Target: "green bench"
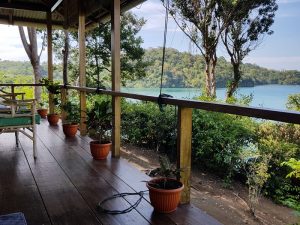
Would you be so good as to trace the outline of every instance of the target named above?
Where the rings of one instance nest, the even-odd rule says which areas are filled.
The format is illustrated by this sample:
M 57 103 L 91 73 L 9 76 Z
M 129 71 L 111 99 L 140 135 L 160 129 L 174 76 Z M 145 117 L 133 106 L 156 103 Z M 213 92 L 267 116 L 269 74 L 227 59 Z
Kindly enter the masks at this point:
M 0 110 L 0 133 L 15 133 L 17 148 L 19 145 L 19 133 L 22 133 L 33 141 L 33 155 L 36 159 L 36 149 L 37 151 L 36 142 L 36 124 L 40 124 L 40 116 L 36 114 L 36 100 L 32 99 L 26 100 L 6 100 L 1 103 L 6 106 L 5 110 Z M 26 131 L 31 131 L 29 132 Z

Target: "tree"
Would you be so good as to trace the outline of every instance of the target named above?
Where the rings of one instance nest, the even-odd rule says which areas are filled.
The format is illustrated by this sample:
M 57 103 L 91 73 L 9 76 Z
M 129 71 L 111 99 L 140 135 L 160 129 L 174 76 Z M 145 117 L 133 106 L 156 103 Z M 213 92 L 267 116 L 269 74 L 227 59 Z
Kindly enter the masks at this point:
M 131 80 L 144 77 L 146 74 L 145 68 L 150 64 L 144 60 L 143 57 L 145 52 L 141 45 L 143 42 L 142 38 L 136 36 L 146 22 L 143 18 L 137 18 L 133 13 L 124 13 L 121 17 L 121 82 L 125 85 L 127 80 Z M 110 79 L 111 57 L 111 26 L 109 22 L 105 24 L 99 24 L 99 26 L 88 33 L 86 38 L 87 42 L 86 51 L 87 49 L 87 69 L 88 83 L 92 84 L 100 80 L 99 84 L 101 87 L 106 80 Z
M 143 39 L 137 35 L 146 21 L 142 18 L 138 18 L 134 15 L 130 13 L 124 13 L 121 17 L 121 82 L 125 85 L 127 80 L 131 80 L 144 77 L 146 74 L 146 67 L 150 64 L 143 58 L 145 51 L 141 46 Z M 109 22 L 104 24 L 100 23 L 97 27 L 90 31 L 86 35 L 86 62 L 87 86 L 97 86 L 97 82 L 99 79 L 99 87 L 109 86 L 111 67 L 111 27 Z M 62 31 L 55 31 L 53 37 L 53 42 L 55 57 L 59 60 L 63 62 L 66 55 L 64 55 L 66 49 L 68 49 L 68 69 L 70 77 L 74 82 L 78 77 L 78 37 L 76 32 L 70 32 L 68 35 Z M 68 46 L 65 41 L 69 42 Z M 68 40 L 64 39 L 68 36 Z
M 180 28 L 190 39 L 200 51 L 204 58 L 206 66 L 205 71 L 205 88 L 206 96 L 212 98 L 216 98 L 216 85 L 215 70 L 217 62 L 217 58 L 216 51 L 220 35 L 227 26 L 229 22 L 235 14 L 235 12 L 239 4 L 236 4 L 227 15 L 226 20 L 219 20 L 219 16 L 223 9 L 226 0 L 222 1 L 214 0 L 171 0 L 171 3 L 169 11 L 175 21 Z
M 239 82 L 242 76 L 240 65 L 245 57 L 260 44 L 265 34 L 270 35 L 274 32 L 270 28 L 274 22 L 275 12 L 278 8 L 275 0 L 240 0 L 238 1 L 232 1 L 225 5 L 221 18 L 222 20 L 227 21 L 228 14 L 236 4 L 239 4 L 239 9 L 233 19 L 225 29 L 221 36 L 223 42 L 230 57 L 233 70 L 233 79 L 228 83 L 227 98 L 228 99 L 233 96 L 234 93 L 238 87 Z M 237 3 L 242 2 L 243 4 Z
M 287 103 L 286 105 L 287 109 L 291 110 L 300 111 L 300 94 L 292 94 L 294 95 L 290 95 L 289 94 Z
M 19 26 L 19 31 L 22 43 L 27 54 L 30 60 L 34 73 L 34 81 L 37 85 L 42 77 L 42 69 L 40 63 L 40 59 L 43 48 L 45 43 L 43 42 L 41 50 L 39 54 L 38 54 L 37 33 L 36 29 L 35 28 L 27 27 L 27 31 L 29 42 L 27 42 L 27 40 L 23 27 Z M 41 98 L 41 94 L 42 90 L 40 86 L 36 86 L 35 89 L 35 97 L 39 102 Z M 44 39 L 45 41 L 45 37 L 44 35 Z

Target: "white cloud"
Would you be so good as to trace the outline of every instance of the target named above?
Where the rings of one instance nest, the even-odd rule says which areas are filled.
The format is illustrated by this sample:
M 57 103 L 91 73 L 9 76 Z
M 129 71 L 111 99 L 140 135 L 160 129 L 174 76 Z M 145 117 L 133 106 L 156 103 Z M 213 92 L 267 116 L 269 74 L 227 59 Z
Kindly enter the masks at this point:
M 162 30 L 164 25 L 165 10 L 160 0 L 152 0 L 148 1 L 147 1 L 131 10 L 133 13 L 140 17 L 144 17 L 147 21 L 146 25 L 141 29 L 146 30 L 156 30 L 154 31 Z
M 28 56 L 27 56 L 22 44 L 19 34 L 18 27 L 14 26 L 0 25 L 0 59 L 3 60 L 12 60 L 17 61 L 15 60 L 25 61 L 29 61 Z M 46 60 L 45 56 L 46 54 L 44 53 L 41 60 L 44 61 Z M 42 41 L 43 40 L 38 40 L 39 45 Z

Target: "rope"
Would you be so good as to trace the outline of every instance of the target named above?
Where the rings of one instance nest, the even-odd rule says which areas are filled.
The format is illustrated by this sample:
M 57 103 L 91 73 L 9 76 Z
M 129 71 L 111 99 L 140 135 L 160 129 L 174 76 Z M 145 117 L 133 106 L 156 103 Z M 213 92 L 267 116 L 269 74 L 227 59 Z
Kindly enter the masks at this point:
M 97 208 L 98 211 L 102 213 L 111 214 L 115 215 L 118 214 L 124 214 L 129 212 L 136 208 L 139 205 L 143 198 L 144 193 L 149 191 L 147 189 L 146 191 L 142 191 L 135 193 L 121 193 L 113 195 L 109 197 L 98 203 Z M 103 204 L 111 200 L 118 198 L 122 198 L 126 196 L 134 196 L 132 195 L 137 195 L 141 196 L 139 198 L 134 204 L 127 208 L 123 210 L 113 210 L 107 209 L 103 207 Z

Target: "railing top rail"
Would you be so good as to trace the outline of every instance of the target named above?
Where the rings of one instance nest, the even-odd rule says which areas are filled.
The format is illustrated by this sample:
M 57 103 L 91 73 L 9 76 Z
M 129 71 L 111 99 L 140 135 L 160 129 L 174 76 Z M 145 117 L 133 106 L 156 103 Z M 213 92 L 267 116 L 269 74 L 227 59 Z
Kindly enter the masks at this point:
M 4 86 L 2 87 L 9 86 L 19 87 L 24 86 L 44 86 L 44 84 L 18 84 L 10 83 L 6 83 L 4 84 L 0 84 L 0 86 Z
M 295 111 L 281 110 L 272 109 L 255 107 L 243 106 L 222 103 L 208 102 L 192 100 L 161 97 L 160 101 L 162 104 L 166 104 L 189 108 L 200 109 L 208 111 L 227 113 L 236 115 L 252 117 L 290 123 L 300 124 L 300 112 Z M 97 91 L 101 94 L 105 94 L 113 96 L 117 96 L 139 100 L 154 102 L 158 102 L 159 97 L 135 94 L 123 92 L 119 92 L 108 90 L 101 89 Z M 91 93 L 95 92 L 98 90 L 95 88 L 72 86 L 67 85 L 66 88 L 70 89 L 74 89 L 79 91 L 83 91 Z
M 161 97 L 160 102 L 163 104 L 175 105 L 181 107 L 199 109 L 216 112 L 227 113 L 235 115 L 245 116 L 258 118 L 290 123 L 300 124 L 300 112 L 294 111 L 280 110 L 264 108 L 244 106 L 234 105 L 223 103 L 208 102 L 192 100 Z M 95 88 L 86 87 L 82 87 L 67 85 L 61 85 L 61 88 L 73 89 L 90 93 L 98 92 L 99 94 L 103 94 L 122 97 L 139 100 L 154 102 L 158 102 L 159 98 L 154 96 L 151 96 L 114 91 L 102 89 L 98 90 Z M 42 86 L 42 84 L 0 84 L 0 86 L 16 86 L 14 87 L 23 86 Z

